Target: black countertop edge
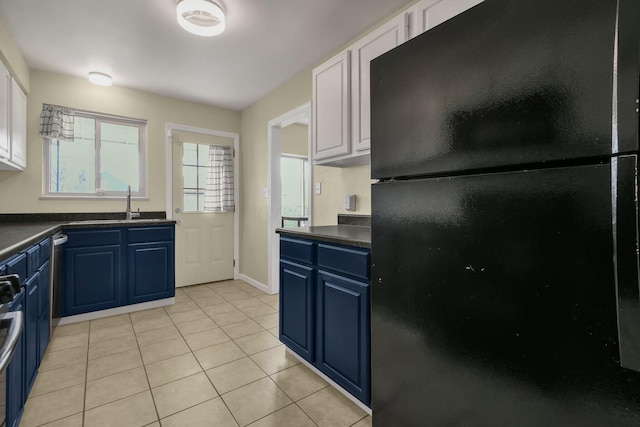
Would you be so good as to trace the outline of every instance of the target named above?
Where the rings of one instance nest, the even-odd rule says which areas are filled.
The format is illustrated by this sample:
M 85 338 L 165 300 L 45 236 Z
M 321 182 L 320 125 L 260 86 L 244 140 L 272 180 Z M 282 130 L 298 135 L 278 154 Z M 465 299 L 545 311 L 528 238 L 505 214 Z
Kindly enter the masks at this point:
M 356 226 L 371 227 L 371 215 L 342 214 L 338 214 L 338 225 L 351 225 Z
M 320 226 L 289 228 L 279 228 L 275 231 L 282 235 L 297 237 L 351 246 L 367 248 L 371 248 L 371 229 L 368 227 L 348 225 L 336 225 L 334 226 Z
M 66 222 L 96 220 L 125 220 L 126 216 L 126 212 L 105 212 L 61 213 L 22 213 L 0 214 L 0 225 L 7 223 L 21 223 L 34 222 L 38 223 L 51 222 Z M 166 219 L 166 211 L 145 211 L 140 213 L 140 219 Z
M 129 221 L 109 222 L 106 223 L 90 222 L 94 220 L 83 220 L 88 222 L 76 222 L 67 220 L 63 221 L 29 222 L 0 222 L 0 261 L 5 260 L 25 249 L 64 229 L 91 228 L 122 227 L 149 226 L 158 225 L 175 224 L 175 220 L 144 218 Z

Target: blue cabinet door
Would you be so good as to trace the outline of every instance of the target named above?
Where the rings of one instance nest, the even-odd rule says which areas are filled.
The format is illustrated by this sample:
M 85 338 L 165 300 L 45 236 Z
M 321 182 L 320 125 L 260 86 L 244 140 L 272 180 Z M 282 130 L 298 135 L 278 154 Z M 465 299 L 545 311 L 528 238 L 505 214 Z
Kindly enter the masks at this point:
M 316 364 L 320 370 L 366 404 L 370 403 L 370 289 L 368 283 L 360 282 L 320 270 L 318 274 L 317 329 L 317 356 Z
M 111 308 L 122 305 L 122 294 L 121 289 L 123 281 L 122 253 L 120 244 L 99 246 L 67 248 L 64 253 L 65 282 L 62 291 L 62 317 Z
M 20 419 L 26 398 L 25 394 L 24 369 L 24 359 L 25 353 L 24 349 L 25 341 L 25 331 L 24 328 L 19 339 L 12 359 L 7 369 L 6 374 L 7 381 L 6 388 L 6 425 L 10 427 L 17 427 Z M 15 297 L 14 301 L 10 305 L 10 311 L 14 312 L 19 311 L 25 314 L 24 299 L 25 292 L 23 287 L 23 291 Z
M 38 308 L 39 312 L 38 327 L 38 359 L 37 364 L 39 366 L 48 345 L 50 337 L 50 261 L 46 260 L 39 270 L 40 281 L 39 286 L 39 301 Z
M 280 261 L 280 326 L 279 337 L 282 342 L 308 361 L 313 362 L 315 346 L 314 341 L 314 329 L 315 325 L 314 318 L 314 291 L 315 285 L 313 268 L 286 261 Z
M 174 246 L 173 242 L 157 242 L 151 243 L 129 244 L 128 249 L 128 305 L 147 301 L 173 297 L 175 293 L 175 285 Z
M 40 277 L 38 272 L 25 283 L 26 294 L 25 309 L 25 385 L 25 400 L 35 379 L 38 363 L 38 336 L 39 302 L 39 293 Z

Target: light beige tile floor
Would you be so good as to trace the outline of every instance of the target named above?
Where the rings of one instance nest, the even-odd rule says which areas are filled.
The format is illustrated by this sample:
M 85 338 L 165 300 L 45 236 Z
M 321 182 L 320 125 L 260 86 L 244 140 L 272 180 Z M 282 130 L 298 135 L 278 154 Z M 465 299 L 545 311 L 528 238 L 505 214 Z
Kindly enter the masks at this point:
M 371 417 L 286 352 L 278 338 L 278 296 L 267 295 L 242 281 L 227 281 L 177 289 L 175 305 L 57 327 L 26 405 L 20 426 L 151 427 L 198 426 L 302 427 L 309 426 L 362 427 L 371 425 Z

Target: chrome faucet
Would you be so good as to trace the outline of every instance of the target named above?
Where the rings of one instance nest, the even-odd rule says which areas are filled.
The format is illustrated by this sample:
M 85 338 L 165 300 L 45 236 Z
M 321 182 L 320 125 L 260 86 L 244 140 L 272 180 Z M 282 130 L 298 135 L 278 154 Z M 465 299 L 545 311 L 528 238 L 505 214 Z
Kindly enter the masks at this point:
M 128 189 L 127 201 L 126 216 L 126 220 L 132 220 L 132 218 L 137 217 L 135 218 L 140 217 L 140 212 L 138 207 L 138 212 L 132 212 L 131 209 L 131 187 L 129 184 Z

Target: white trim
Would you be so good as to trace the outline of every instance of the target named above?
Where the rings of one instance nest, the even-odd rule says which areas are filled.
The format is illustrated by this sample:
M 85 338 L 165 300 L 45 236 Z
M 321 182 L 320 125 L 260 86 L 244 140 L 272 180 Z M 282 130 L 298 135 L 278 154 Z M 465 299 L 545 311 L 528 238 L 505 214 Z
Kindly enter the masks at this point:
M 275 230 L 281 227 L 281 184 L 280 179 L 281 133 L 282 127 L 299 121 L 305 116 L 311 121 L 312 113 L 311 101 L 304 104 L 273 119 L 268 122 L 268 219 L 267 223 L 268 243 L 268 294 L 275 294 L 279 292 L 279 239 Z M 308 154 L 310 170 L 309 182 L 307 183 L 309 195 L 309 224 L 312 224 L 313 184 L 313 168 L 311 138 L 311 126 L 308 126 Z
M 290 355 L 294 357 L 310 369 L 315 373 L 326 381 L 332 386 L 364 411 L 369 415 L 372 415 L 372 409 L 355 397 L 353 395 L 327 376 L 313 365 L 296 353 L 287 347 L 285 345 L 286 352 Z
M 240 274 L 238 278 L 238 279 L 243 281 L 268 294 L 270 293 L 269 291 L 269 287 L 266 285 L 244 274 Z
M 173 131 L 183 131 L 233 139 L 233 145 L 235 153 L 234 160 L 234 201 L 235 205 L 234 218 L 234 257 L 235 261 L 234 272 L 234 279 L 238 279 L 239 275 L 239 266 L 240 262 L 239 257 L 240 252 L 239 247 L 240 240 L 239 235 L 239 213 L 240 209 L 239 184 L 239 159 L 240 155 L 239 138 L 239 134 L 228 132 L 171 123 L 166 123 L 166 191 L 165 195 L 166 199 L 166 211 L 167 219 L 173 219 L 173 213 L 172 187 L 173 183 L 172 164 L 173 160 L 172 139 Z
M 162 299 L 130 305 L 123 306 L 110 309 L 102 310 L 76 315 L 64 317 L 57 319 L 53 319 L 54 326 L 58 326 L 90 320 L 93 320 L 101 318 L 123 314 L 171 305 L 175 304 L 175 297 Z

